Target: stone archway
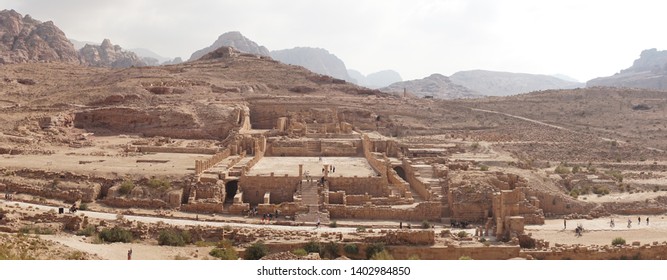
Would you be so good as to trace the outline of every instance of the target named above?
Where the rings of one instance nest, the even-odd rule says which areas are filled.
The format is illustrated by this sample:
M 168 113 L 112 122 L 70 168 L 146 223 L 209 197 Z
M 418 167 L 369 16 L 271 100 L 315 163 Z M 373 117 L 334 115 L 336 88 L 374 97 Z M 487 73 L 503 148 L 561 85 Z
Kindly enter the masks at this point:
M 225 183 L 225 197 L 224 201 L 225 203 L 229 203 L 233 202 L 234 197 L 237 193 L 238 189 L 238 180 L 232 180 L 230 181 Z
M 407 182 L 408 181 L 407 178 L 405 171 L 402 167 L 403 166 L 397 166 L 392 169 L 398 174 L 399 178 L 400 177 Z

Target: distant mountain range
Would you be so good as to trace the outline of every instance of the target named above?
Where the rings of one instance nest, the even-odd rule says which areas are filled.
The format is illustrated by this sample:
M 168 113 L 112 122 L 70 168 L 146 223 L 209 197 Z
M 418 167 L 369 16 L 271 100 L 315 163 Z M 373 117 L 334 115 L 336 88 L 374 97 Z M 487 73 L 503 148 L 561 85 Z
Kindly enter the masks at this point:
M 190 60 L 194 60 L 222 46 L 230 46 L 242 52 L 271 57 L 284 63 L 298 65 L 320 74 L 327 75 L 363 86 L 396 93 L 408 92 L 417 96 L 431 96 L 435 98 L 466 98 L 484 95 L 493 96 L 503 96 L 549 89 L 567 89 L 581 87 L 585 85 L 565 75 L 541 75 L 480 70 L 460 71 L 448 77 L 438 74 L 434 74 L 426 78 L 402 82 L 401 74 L 392 70 L 385 70 L 366 75 L 351 69 L 347 69 L 345 63 L 335 55 L 322 48 L 300 47 L 270 52 L 267 48 L 258 44 L 247 38 L 237 31 L 221 34 L 211 46 L 198 50 L 191 55 Z M 141 48 L 126 50 L 106 39 L 99 45 L 95 43 L 68 39 L 62 31 L 50 21 L 44 22 L 33 19 L 29 15 L 23 16 L 13 10 L 1 10 L 0 15 L 0 64 L 33 62 L 56 61 L 100 67 L 124 67 L 181 63 L 181 58 L 169 59 L 147 49 Z M 629 67 L 612 76 L 593 79 L 587 82 L 585 86 L 602 86 L 659 89 L 667 89 L 667 51 L 654 49 L 641 51 L 640 57 Z
M 348 75 L 347 69 L 343 61 L 326 50 L 321 48 L 299 47 L 290 49 L 280 50 L 270 52 L 271 57 L 286 64 L 289 64 L 302 66 L 316 73 L 325 75 L 351 82 L 354 80 Z
M 492 96 L 504 96 L 530 92 L 549 89 L 567 89 L 583 87 L 583 83 L 568 81 L 552 76 L 520 73 L 500 72 L 496 71 L 478 70 L 473 70 L 469 71 L 463 71 L 457 72 L 450 76 L 452 82 L 466 87 L 483 95 Z
M 399 94 L 400 95 L 404 93 L 409 95 L 413 95 L 419 97 L 428 97 L 442 99 L 471 98 L 481 97 L 481 95 L 470 89 L 454 83 L 446 76 L 439 74 L 433 74 L 425 78 L 421 79 L 398 82 L 392 84 L 387 87 L 380 88 L 381 91 Z
M 355 83 L 359 85 L 374 89 L 376 89 L 388 86 L 394 83 L 402 81 L 402 78 L 399 73 L 393 70 L 385 70 L 369 74 L 365 76 L 360 72 L 352 69 L 348 69 L 348 73 L 350 77 L 356 81 Z
M 639 58 L 635 60 L 632 66 L 608 77 L 601 77 L 590 80 L 586 84 L 587 87 L 602 86 L 636 88 L 659 89 L 667 89 L 667 50 L 659 51 L 655 48 L 642 51 Z

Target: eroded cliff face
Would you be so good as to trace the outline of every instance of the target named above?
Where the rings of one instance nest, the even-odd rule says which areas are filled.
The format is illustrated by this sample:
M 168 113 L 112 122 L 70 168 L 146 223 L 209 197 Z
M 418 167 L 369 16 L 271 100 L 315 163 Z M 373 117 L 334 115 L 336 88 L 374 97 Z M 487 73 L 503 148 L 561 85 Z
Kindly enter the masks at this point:
M 78 55 L 72 44 L 66 37 L 64 33 L 51 21 L 41 22 L 32 18 L 28 15 L 22 16 L 17 12 L 13 10 L 4 10 L 0 12 L 0 64 L 24 63 L 29 62 L 51 62 L 56 61 L 77 64 L 79 63 Z
M 209 104 L 196 104 L 177 107 L 169 106 L 160 106 L 151 108 L 109 107 L 92 109 L 76 112 L 74 120 L 75 127 L 102 133 L 126 133 L 141 134 L 145 136 L 159 136 L 189 139 L 225 139 L 232 130 L 237 130 L 243 126 L 243 116 L 248 114 L 248 108 L 241 105 Z

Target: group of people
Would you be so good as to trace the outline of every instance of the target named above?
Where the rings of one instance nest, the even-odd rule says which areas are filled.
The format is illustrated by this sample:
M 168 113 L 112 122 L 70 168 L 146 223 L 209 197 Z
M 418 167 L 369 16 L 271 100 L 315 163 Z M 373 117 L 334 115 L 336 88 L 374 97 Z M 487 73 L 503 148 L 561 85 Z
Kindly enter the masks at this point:
M 267 224 L 271 222 L 271 220 L 274 220 L 278 218 L 280 212 L 277 210 L 276 209 L 274 213 L 264 213 L 262 216 L 261 223 L 265 223 Z M 257 214 L 257 210 L 255 207 L 254 209 L 255 215 Z
M 328 170 L 329 172 L 334 173 L 335 173 L 336 168 L 335 167 L 334 165 L 329 165 Z M 326 165 L 325 167 L 322 167 L 322 173 L 325 173 L 326 169 Z
M 631 228 L 632 221 L 629 217 L 628 220 L 627 227 L 630 228 Z M 636 218 L 638 219 L 638 226 L 640 225 L 642 220 L 641 217 Z M 649 217 L 646 217 L 646 224 L 648 227 L 649 223 Z M 613 223 L 613 218 L 612 221 Z

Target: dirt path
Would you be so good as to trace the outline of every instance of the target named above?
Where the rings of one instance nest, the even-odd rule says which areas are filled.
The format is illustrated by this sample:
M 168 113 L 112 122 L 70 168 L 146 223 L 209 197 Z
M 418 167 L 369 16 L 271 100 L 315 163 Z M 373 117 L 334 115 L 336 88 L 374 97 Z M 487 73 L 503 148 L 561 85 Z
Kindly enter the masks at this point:
M 637 221 L 638 216 L 613 216 L 615 223 L 613 228 L 610 227 L 610 217 L 588 220 L 584 219 L 567 221 L 567 229 L 563 231 L 563 219 L 558 219 L 546 220 L 544 225 L 530 225 L 525 228 L 526 233 L 530 233 L 535 238 L 549 241 L 552 247 L 557 243 L 563 244 L 606 245 L 611 245 L 611 241 L 617 237 L 623 237 L 629 244 L 634 241 L 638 241 L 644 244 L 655 242 L 667 242 L 667 215 L 651 215 L 649 216 L 641 216 L 642 222 L 638 226 Z M 581 237 L 575 237 L 574 229 L 580 224 L 586 229 Z M 632 222 L 631 227 L 627 228 L 627 222 L 629 218 Z M 646 217 L 649 217 L 649 225 L 646 224 Z

